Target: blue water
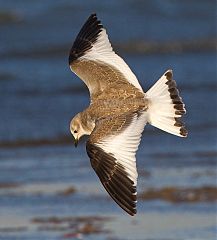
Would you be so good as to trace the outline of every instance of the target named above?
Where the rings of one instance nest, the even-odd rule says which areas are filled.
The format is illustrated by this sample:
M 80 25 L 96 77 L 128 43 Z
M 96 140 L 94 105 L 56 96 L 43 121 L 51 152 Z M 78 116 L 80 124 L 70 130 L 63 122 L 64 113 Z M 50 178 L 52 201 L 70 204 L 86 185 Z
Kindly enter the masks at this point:
M 114 204 L 102 187 L 90 165 L 85 149 L 84 139 L 76 150 L 73 146 L 73 140 L 69 131 L 69 122 L 74 115 L 89 105 L 88 92 L 84 85 L 68 68 L 68 53 L 72 43 L 81 26 L 91 13 L 96 12 L 106 28 L 116 51 L 124 58 L 137 76 L 144 90 L 148 90 L 167 69 L 172 69 L 188 113 L 184 118 L 189 134 L 188 139 L 181 139 L 163 132 L 150 126 L 146 126 L 137 156 L 139 176 L 138 193 L 148 188 L 160 188 L 168 186 L 181 187 L 216 186 L 217 130 L 217 114 L 216 103 L 217 95 L 216 44 L 216 40 L 215 1 L 156 1 L 101 1 L 97 0 L 89 2 L 62 0 L 31 1 L 23 0 L 0 1 L 0 108 L 0 184 L 7 183 L 19 184 L 15 188 L 0 188 L 0 239 L 62 239 L 65 231 L 42 231 L 31 220 L 36 217 L 67 216 L 110 216 L 114 219 L 104 224 L 109 233 L 82 235 L 82 239 L 172 239 L 176 240 L 193 239 L 214 239 L 216 234 L 215 225 L 215 203 L 209 202 L 171 204 L 163 201 L 138 201 L 138 216 L 132 219 Z M 76 193 L 69 196 L 58 196 L 58 192 L 71 186 L 77 189 Z M 147 54 L 137 46 L 142 43 L 147 43 Z M 162 50 L 158 52 L 148 47 L 154 43 Z M 173 50 L 168 49 L 172 44 L 177 44 Z M 19 231 L 18 227 L 26 227 Z M 148 176 L 142 174 L 148 171 Z

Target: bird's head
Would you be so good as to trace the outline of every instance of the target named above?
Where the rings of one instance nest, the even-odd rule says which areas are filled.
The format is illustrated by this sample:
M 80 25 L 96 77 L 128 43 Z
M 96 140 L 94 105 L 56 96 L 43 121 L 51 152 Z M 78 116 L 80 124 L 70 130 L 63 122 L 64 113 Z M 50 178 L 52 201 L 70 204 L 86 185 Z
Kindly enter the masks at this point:
M 70 125 L 70 129 L 72 136 L 73 134 L 74 139 L 74 143 L 75 147 L 77 147 L 79 139 L 80 139 L 80 137 L 84 135 L 83 126 L 82 128 L 81 119 L 81 114 L 79 113 L 71 120 Z
M 74 143 L 75 147 L 77 147 L 79 139 L 84 135 L 90 135 L 95 125 L 96 124 L 92 124 L 94 123 L 89 122 L 87 118 L 85 118 L 85 114 L 82 118 L 82 113 L 78 113 L 71 121 L 70 126 L 70 130 L 74 138 Z

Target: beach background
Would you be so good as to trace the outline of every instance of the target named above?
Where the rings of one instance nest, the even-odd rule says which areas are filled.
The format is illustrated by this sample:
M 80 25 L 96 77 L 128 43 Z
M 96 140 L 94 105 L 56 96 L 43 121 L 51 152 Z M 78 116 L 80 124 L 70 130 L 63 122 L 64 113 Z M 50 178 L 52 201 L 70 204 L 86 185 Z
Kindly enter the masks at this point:
M 151 1 L 115 0 L 107 1 L 39 0 L 35 1 L 23 0 L 0 0 L 0 222 L 0 240 L 56 240 L 65 239 L 124 240 L 216 240 L 216 204 L 217 194 L 216 183 L 217 131 L 216 32 L 216 0 L 201 1 L 155 0 Z M 89 96 L 84 84 L 70 70 L 68 64 L 68 54 L 77 33 L 90 14 L 96 12 L 106 28 L 115 51 L 123 57 L 137 76 L 146 92 L 167 69 L 172 69 L 188 113 L 184 118 L 189 134 L 187 139 L 179 138 L 163 132 L 150 126 L 146 126 L 137 155 L 138 171 L 138 214 L 134 217 L 130 217 L 112 201 L 101 185 L 91 166 L 85 150 L 85 139 L 81 141 L 78 148 L 74 148 L 69 126 L 71 118 L 89 104 Z

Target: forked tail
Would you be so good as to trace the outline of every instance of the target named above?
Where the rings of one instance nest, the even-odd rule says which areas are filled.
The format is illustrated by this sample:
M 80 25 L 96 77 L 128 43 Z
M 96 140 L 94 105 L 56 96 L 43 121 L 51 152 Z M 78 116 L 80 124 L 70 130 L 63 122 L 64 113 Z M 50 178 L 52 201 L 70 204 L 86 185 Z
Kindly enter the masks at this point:
M 187 131 L 184 126 L 180 119 L 182 115 L 186 113 L 185 106 L 183 102 L 181 97 L 179 96 L 179 92 L 177 88 L 176 83 L 173 78 L 172 70 L 168 70 L 151 88 L 146 94 L 149 101 L 148 114 L 148 122 L 152 125 L 162 130 L 175 135 L 182 137 L 187 137 Z

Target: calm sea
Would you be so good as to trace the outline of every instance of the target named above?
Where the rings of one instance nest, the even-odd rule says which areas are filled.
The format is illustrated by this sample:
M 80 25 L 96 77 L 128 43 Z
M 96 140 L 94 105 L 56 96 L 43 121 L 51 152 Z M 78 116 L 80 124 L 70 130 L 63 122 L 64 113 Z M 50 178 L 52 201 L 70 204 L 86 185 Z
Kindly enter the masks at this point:
M 204 187 L 216 187 L 217 130 L 216 33 L 216 1 L 191 1 L 158 1 L 123 0 L 99 1 L 39 0 L 35 1 L 19 0 L 0 0 L 0 218 L 0 240 L 35 239 L 39 240 L 72 239 L 102 239 L 163 240 L 216 239 L 216 207 L 215 202 L 204 199 L 197 201 L 186 201 L 174 202 L 162 199 L 139 199 L 138 204 L 138 215 L 132 218 L 125 214 L 107 195 L 91 167 L 85 149 L 85 139 L 75 150 L 69 130 L 69 122 L 74 115 L 89 105 L 89 95 L 84 85 L 68 68 L 68 52 L 79 29 L 91 13 L 96 12 L 106 28 L 115 49 L 126 61 L 137 76 L 144 90 L 148 90 L 167 69 L 172 69 L 187 110 L 187 114 L 184 119 L 189 133 L 188 139 L 182 139 L 165 133 L 150 126 L 146 126 L 137 156 L 139 178 L 138 191 L 140 195 L 148 189 L 162 190 L 168 187 L 176 189 L 198 189 L 202 191 Z

